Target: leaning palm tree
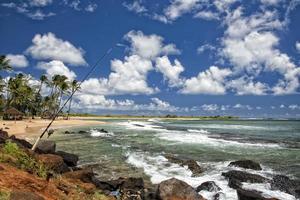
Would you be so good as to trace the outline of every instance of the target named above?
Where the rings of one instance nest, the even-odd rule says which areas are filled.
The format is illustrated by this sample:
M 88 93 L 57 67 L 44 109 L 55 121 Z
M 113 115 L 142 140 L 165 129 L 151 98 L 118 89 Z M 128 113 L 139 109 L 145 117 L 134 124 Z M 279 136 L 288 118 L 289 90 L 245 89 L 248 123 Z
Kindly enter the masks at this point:
M 0 71 L 5 70 L 11 70 L 12 68 L 10 64 L 9 63 L 9 59 L 7 59 L 5 55 L 1 55 L 0 58 Z
M 56 113 L 57 111 L 58 113 L 59 107 L 60 107 L 63 95 L 63 93 L 64 95 L 69 88 L 69 85 L 67 81 L 67 77 L 63 75 L 61 77 L 60 75 L 59 85 L 58 83 L 59 95 L 58 94 L 57 99 L 58 105 Z
M 76 90 L 80 89 L 80 85 L 77 80 L 73 80 L 70 85 L 71 89 L 71 96 Z M 73 97 L 72 95 L 69 102 L 69 106 L 67 114 L 67 119 L 69 119 L 70 109 L 71 111 L 72 97 Z

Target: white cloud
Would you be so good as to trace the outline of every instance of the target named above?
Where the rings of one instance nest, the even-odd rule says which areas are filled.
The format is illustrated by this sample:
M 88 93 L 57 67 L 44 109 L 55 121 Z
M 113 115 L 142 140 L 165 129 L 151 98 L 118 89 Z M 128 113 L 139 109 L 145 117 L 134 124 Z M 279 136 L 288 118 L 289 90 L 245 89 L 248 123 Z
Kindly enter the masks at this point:
M 215 51 L 216 49 L 216 47 L 212 45 L 208 44 L 205 44 L 197 48 L 197 53 L 200 54 L 204 52 L 209 50 L 210 51 Z
M 200 107 L 205 111 L 215 111 L 219 109 L 219 106 L 216 104 L 205 104 Z
M 147 9 L 142 5 L 140 0 L 134 0 L 131 4 L 129 3 L 125 3 L 124 1 L 123 6 L 124 6 L 130 11 L 132 11 L 136 13 L 142 13 L 147 11 Z
M 174 44 L 170 44 L 164 45 L 163 42 L 164 39 L 160 36 L 154 34 L 150 35 L 144 35 L 143 32 L 139 31 L 131 31 L 125 35 L 125 39 L 129 41 L 131 43 L 131 47 L 130 50 L 132 55 L 136 54 L 144 58 L 149 59 L 153 59 L 160 55 L 179 54 L 180 54 L 180 52 L 176 47 Z
M 111 69 L 112 71 L 109 76 L 108 79 L 104 78 L 96 79 L 88 79 L 82 83 L 82 91 L 90 91 L 96 94 L 103 94 L 101 95 L 108 94 L 153 94 L 159 90 L 156 88 L 152 88 L 147 85 L 147 75 L 149 71 L 153 69 L 151 61 L 144 59 L 137 55 L 133 55 L 125 58 L 124 62 L 116 59 L 111 61 Z
M 295 45 L 297 50 L 298 50 L 299 54 L 300 52 L 300 42 L 298 40 Z
M 233 106 L 233 108 L 238 109 L 243 109 L 252 110 L 253 108 L 249 105 L 247 105 L 237 104 Z
M 203 72 L 200 72 L 197 77 L 193 77 L 185 81 L 183 89 L 182 88 L 181 93 L 188 94 L 211 94 L 215 95 L 224 94 L 226 93 L 226 89 L 224 84 L 227 76 L 228 76 L 232 73 L 230 69 L 219 69 L 219 68 L 215 66 L 211 66 L 210 68 Z
M 93 3 L 90 3 L 92 4 L 88 4 L 85 8 L 85 11 L 89 12 L 93 12 L 97 9 L 98 5 Z
M 56 14 L 52 12 L 48 13 L 45 13 L 40 10 L 38 10 L 36 11 L 31 13 L 27 13 L 27 16 L 32 19 L 37 20 L 42 20 L 48 17 L 55 16 Z
M 182 15 L 186 13 L 190 12 L 194 9 L 197 8 L 197 3 L 201 0 L 172 0 L 171 3 L 164 11 L 165 16 L 170 20 L 174 20 L 181 16 Z
M 292 110 L 300 109 L 300 106 L 296 104 L 291 104 L 293 105 L 289 105 L 288 108 Z
M 237 79 L 229 81 L 226 85 L 227 87 L 235 89 L 233 90 L 239 95 L 263 95 L 267 94 L 268 88 L 269 87 L 265 84 L 260 82 L 255 82 L 251 79 L 253 78 L 248 78 L 244 76 Z
M 50 59 L 55 60 L 59 60 L 63 62 L 68 63 L 72 65 L 87 65 L 87 64 L 84 58 L 83 59 L 84 51 L 80 48 L 76 48 L 74 45 L 67 41 L 65 41 L 56 37 L 53 33 L 43 34 L 45 35 L 37 34 L 35 35 L 32 41 L 33 45 L 29 47 L 26 51 L 26 53 L 30 54 L 33 58 L 37 59 L 46 60 Z
M 46 6 L 52 3 L 54 1 L 50 0 L 31 0 L 30 3 L 31 6 L 42 7 Z
M 218 13 L 215 13 L 211 11 L 201 11 L 197 13 L 194 15 L 194 17 L 206 20 L 218 20 L 219 18 L 219 17 Z
M 184 67 L 181 64 L 176 58 L 173 66 L 167 56 L 163 56 L 156 59 L 156 69 L 163 74 L 165 80 L 168 80 L 170 87 L 177 87 L 182 85 L 183 81 L 179 76 L 180 76 L 180 73 L 184 71 Z
M 278 3 L 279 3 L 283 0 L 261 0 L 262 3 L 268 5 L 278 5 Z
M 19 68 L 23 68 L 28 66 L 28 62 L 27 58 L 23 55 L 19 55 L 9 54 L 7 56 L 6 54 L 7 60 L 8 58 L 10 64 L 14 67 Z
M 63 62 L 56 60 L 54 60 L 47 63 L 46 62 L 42 62 L 38 63 L 38 68 L 41 69 L 45 70 L 47 75 L 50 77 L 51 77 L 58 74 L 59 75 L 64 75 L 69 78 L 68 79 L 72 80 L 76 78 L 76 74 L 72 71 L 66 66 L 65 66 Z

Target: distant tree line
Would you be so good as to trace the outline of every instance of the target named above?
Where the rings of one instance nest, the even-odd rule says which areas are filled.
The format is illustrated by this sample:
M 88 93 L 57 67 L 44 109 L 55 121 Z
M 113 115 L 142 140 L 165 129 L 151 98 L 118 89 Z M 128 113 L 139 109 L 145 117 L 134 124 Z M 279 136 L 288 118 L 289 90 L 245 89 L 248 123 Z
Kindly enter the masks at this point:
M 39 85 L 30 84 L 31 77 L 22 73 L 18 73 L 13 77 L 9 77 L 7 80 L 0 76 L 0 109 L 1 113 L 8 108 L 13 107 L 24 113 L 33 116 L 31 117 L 47 115 L 49 118 L 58 111 L 62 103 L 63 99 L 79 88 L 79 82 L 76 80 L 70 80 L 64 75 L 55 75 L 49 79 L 46 75 L 41 75 L 39 81 Z M 8 71 L 12 71 L 13 69 L 5 55 L 0 55 L 0 72 Z M 68 104 L 67 113 L 67 117 L 69 116 L 71 108 L 72 102 L 72 98 Z M 46 88 L 48 92 L 42 95 L 42 88 Z

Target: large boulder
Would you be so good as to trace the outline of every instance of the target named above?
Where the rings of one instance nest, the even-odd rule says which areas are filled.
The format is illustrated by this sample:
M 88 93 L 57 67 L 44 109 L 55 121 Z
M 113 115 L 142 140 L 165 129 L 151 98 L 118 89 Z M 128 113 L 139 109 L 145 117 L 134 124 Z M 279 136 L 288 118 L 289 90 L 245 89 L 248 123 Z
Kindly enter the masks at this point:
M 144 182 L 142 178 L 127 178 L 125 179 L 124 179 L 120 187 L 121 199 L 124 200 L 139 200 L 144 199 Z
M 229 179 L 234 179 L 241 182 L 258 183 L 263 183 L 269 181 L 268 179 L 259 175 L 237 170 L 232 170 L 230 171 L 221 173 L 223 174 L 221 175 Z
M 269 198 L 262 196 L 262 193 L 257 191 L 251 190 L 238 189 L 237 191 L 238 199 L 241 200 L 279 200 L 276 198 Z
M 193 187 L 182 181 L 175 178 L 171 178 L 160 183 L 158 187 L 157 193 L 157 197 L 161 200 L 187 200 L 204 200 L 204 198 L 195 191 Z
M 18 190 L 14 189 L 10 194 L 10 200 L 44 200 L 44 198 L 36 194 L 31 192 Z
M 276 190 L 280 190 L 287 193 L 292 195 L 296 197 L 296 198 L 300 198 L 300 181 L 298 180 L 292 180 L 286 176 L 282 175 L 275 175 L 272 180 L 271 183 L 271 189 Z
M 38 161 L 38 162 L 42 163 L 50 170 L 52 170 L 57 173 L 63 173 L 69 171 L 68 167 L 64 162 L 62 157 L 57 155 L 51 154 L 38 154 L 35 156 Z
M 213 181 L 206 181 L 208 182 L 204 182 L 196 188 L 196 191 L 199 192 L 203 190 L 211 192 L 217 192 L 221 190 L 221 188 Z
M 93 178 L 95 175 L 95 174 L 92 170 L 92 168 L 86 168 L 82 169 L 79 169 L 81 170 L 67 172 L 62 175 L 66 178 L 74 179 L 78 179 L 82 181 L 82 182 L 89 183 L 93 183 Z
M 230 188 L 237 189 L 241 187 L 242 185 L 243 184 L 239 181 L 233 178 L 230 178 L 228 181 L 228 185 Z
M 24 148 L 30 149 L 32 148 L 32 144 L 27 141 L 26 140 L 17 138 L 13 135 L 9 137 L 10 140 L 18 145 L 19 147 Z
M 66 164 L 71 167 L 75 167 L 76 166 L 79 159 L 77 155 L 69 153 L 62 151 L 58 151 L 54 154 L 61 156 Z
M 255 162 L 251 160 L 238 160 L 240 161 L 235 161 L 230 163 L 229 166 L 241 167 L 242 168 L 249 169 L 258 170 L 262 170 L 262 169 L 259 163 Z
M 56 143 L 54 141 L 48 140 L 42 140 L 40 141 L 39 142 L 37 148 L 46 154 L 54 154 L 56 149 Z

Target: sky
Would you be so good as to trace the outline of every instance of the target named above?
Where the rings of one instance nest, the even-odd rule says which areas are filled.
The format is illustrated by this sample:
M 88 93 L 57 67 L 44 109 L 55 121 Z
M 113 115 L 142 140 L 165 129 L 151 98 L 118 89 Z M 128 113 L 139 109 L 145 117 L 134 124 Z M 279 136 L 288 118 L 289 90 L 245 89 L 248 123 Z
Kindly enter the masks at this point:
M 13 0 L 0 0 L 0 54 L 6 55 L 14 69 L 14 72 L 2 73 L 2 77 L 8 77 L 20 72 L 31 76 L 31 84 L 38 85 L 40 75 L 45 74 L 50 78 L 56 74 L 63 74 L 71 80 L 75 79 L 81 82 L 81 90 L 74 96 L 73 111 L 101 114 L 163 115 L 167 114 L 188 115 L 231 115 L 245 117 L 280 117 L 289 118 L 300 117 L 300 21 L 300 0 L 294 0 L 139 0 Z M 87 80 L 81 81 L 102 55 L 112 49 L 98 65 L 95 70 Z M 44 87 L 42 95 L 47 95 L 49 88 Z

